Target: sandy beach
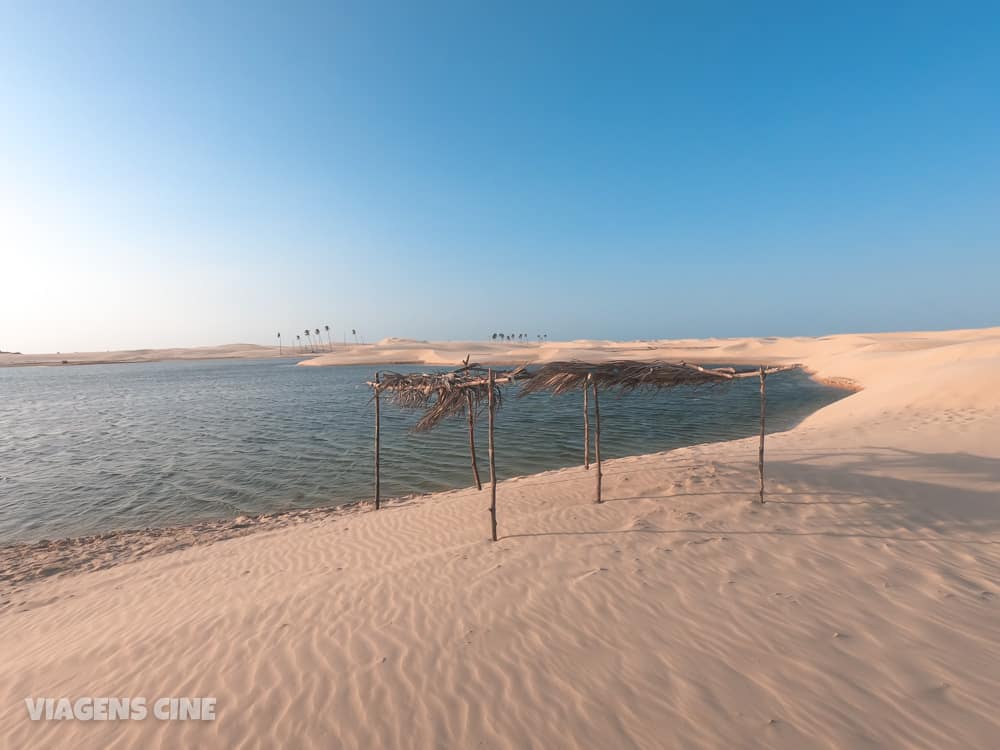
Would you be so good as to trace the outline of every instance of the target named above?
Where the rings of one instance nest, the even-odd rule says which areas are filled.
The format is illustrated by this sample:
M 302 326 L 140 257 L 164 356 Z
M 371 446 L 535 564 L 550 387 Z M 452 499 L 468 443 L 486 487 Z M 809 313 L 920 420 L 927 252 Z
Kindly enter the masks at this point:
M 467 489 L 389 503 L 376 513 L 367 505 L 171 532 L 149 534 L 20 548 L 0 586 L 0 745 L 14 747 L 529 747 L 992 748 L 1000 737 L 1000 328 L 941 332 L 641 342 L 445 343 L 390 339 L 374 345 L 344 345 L 301 365 L 428 363 L 516 364 L 557 360 L 660 359 L 710 363 L 800 363 L 819 378 L 857 391 L 767 441 L 768 503 L 756 505 L 756 441 L 743 439 L 606 462 L 604 505 L 593 504 L 593 474 L 580 467 L 506 480 L 498 490 L 500 542 L 488 542 L 488 493 Z M 212 696 L 218 701 L 215 721 L 29 721 L 25 697 Z M 275 356 L 246 346 L 230 356 Z M 53 564 L 65 552 L 74 565 Z

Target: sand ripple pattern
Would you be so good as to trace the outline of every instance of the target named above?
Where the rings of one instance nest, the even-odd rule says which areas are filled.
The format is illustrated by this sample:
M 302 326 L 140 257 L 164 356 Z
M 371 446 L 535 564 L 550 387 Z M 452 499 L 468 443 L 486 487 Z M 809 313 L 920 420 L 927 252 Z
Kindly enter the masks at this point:
M 604 505 L 593 504 L 594 474 L 577 467 L 509 479 L 499 485 L 500 542 L 488 542 L 487 494 L 462 489 L 389 505 L 380 512 L 352 509 L 78 575 L 46 578 L 16 588 L 0 610 L 0 747 L 147 748 L 701 748 L 996 748 L 1000 729 L 1000 455 L 1000 330 L 747 343 L 751 354 L 771 345 L 798 359 L 804 346 L 820 373 L 850 378 L 866 387 L 768 440 L 768 504 L 754 505 L 756 443 L 738 440 L 607 462 Z M 219 700 L 218 720 L 210 723 L 33 723 L 27 720 L 24 696 L 211 695 Z
M 1000 464 L 991 459 L 957 459 L 890 449 L 862 456 L 847 450 L 802 451 L 782 435 L 773 440 L 770 501 L 764 508 L 750 504 L 755 473 L 752 440 L 608 462 L 603 507 L 591 504 L 592 474 L 578 468 L 514 479 L 500 484 L 501 542 L 489 544 L 486 494 L 462 490 L 390 505 L 378 513 L 360 508 L 306 521 L 294 528 L 266 531 L 20 590 L 4 612 L 6 637 L 0 649 L 7 677 L 0 720 L 11 746 L 47 746 L 71 738 L 75 747 L 592 747 L 990 747 L 1000 731 L 993 698 L 1000 690 L 1000 528 L 993 499 L 1000 490 Z M 41 694 L 212 695 L 220 700 L 215 723 L 35 724 L 25 721 L 22 697 Z M 957 487 L 975 477 L 976 489 L 952 490 L 947 506 L 939 501 L 942 481 Z M 918 468 L 936 479 L 898 478 Z

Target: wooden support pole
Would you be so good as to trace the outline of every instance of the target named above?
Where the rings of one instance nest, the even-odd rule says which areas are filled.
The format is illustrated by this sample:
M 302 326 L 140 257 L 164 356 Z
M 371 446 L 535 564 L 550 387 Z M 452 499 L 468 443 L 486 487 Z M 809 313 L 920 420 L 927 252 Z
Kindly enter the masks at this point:
M 374 380 L 375 425 L 375 510 L 380 509 L 380 374 L 376 372 Z
M 495 409 L 494 396 L 494 374 L 491 368 L 488 373 L 488 445 L 491 491 L 491 502 L 490 506 L 491 522 L 491 535 L 494 542 L 498 540 L 497 529 L 496 504 L 496 487 L 497 483 L 495 465 L 494 426 Z
M 589 388 L 589 384 L 585 383 L 583 390 L 583 405 L 584 427 L 584 468 L 589 470 L 590 466 L 590 459 L 589 455 L 590 443 L 589 410 L 588 402 Z
M 471 461 L 474 480 L 478 490 L 481 491 L 482 487 L 477 462 L 474 431 L 475 423 L 474 403 L 471 390 L 466 390 L 467 401 L 469 440 Z
M 759 501 L 762 505 L 765 501 L 764 496 L 765 487 L 764 474 L 764 455 L 765 433 L 766 399 L 766 380 L 767 372 L 762 364 L 760 370 L 760 435 L 758 465 L 759 473 Z
M 603 503 L 602 492 L 602 475 L 601 452 L 600 441 L 601 427 L 598 392 L 597 384 L 593 379 L 592 375 L 588 374 L 588 381 L 590 381 L 593 392 L 595 423 L 595 451 L 596 473 L 596 503 Z

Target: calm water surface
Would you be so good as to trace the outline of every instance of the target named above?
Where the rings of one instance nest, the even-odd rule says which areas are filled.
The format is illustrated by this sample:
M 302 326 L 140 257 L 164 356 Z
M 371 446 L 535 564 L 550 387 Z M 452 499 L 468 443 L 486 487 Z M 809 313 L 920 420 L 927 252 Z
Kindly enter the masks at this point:
M 0 368 L 0 541 L 34 540 L 124 528 L 180 524 L 204 519 L 340 503 L 371 497 L 373 425 L 370 391 L 365 385 L 375 367 L 297 367 L 292 360 L 228 360 L 63 367 Z M 722 385 L 602 397 L 602 456 L 612 458 L 752 435 L 758 430 L 759 381 L 751 379 Z M 572 465 L 582 461 L 581 395 L 554 397 L 542 394 L 517 399 L 511 390 L 497 417 L 497 477 L 502 478 Z M 426 434 L 408 432 L 419 414 L 383 406 L 382 488 L 385 497 L 463 487 L 471 483 L 465 421 L 455 419 Z M 768 382 L 768 431 L 787 430 L 815 410 L 842 397 L 844 393 L 818 384 L 799 371 L 772 376 Z M 484 433 L 479 438 L 481 473 L 487 475 Z M 395 367 L 399 371 L 434 371 L 426 367 Z

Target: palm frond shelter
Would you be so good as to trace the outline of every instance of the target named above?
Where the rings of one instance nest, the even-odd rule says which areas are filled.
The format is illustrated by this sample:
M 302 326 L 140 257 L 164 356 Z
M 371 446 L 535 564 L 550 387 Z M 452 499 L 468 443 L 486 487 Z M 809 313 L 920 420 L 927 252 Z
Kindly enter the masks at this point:
M 462 367 L 451 372 L 402 374 L 391 372 L 378 373 L 369 385 L 373 388 L 375 409 L 375 506 L 380 508 L 380 402 L 383 397 L 403 408 L 423 408 L 424 413 L 413 429 L 418 432 L 430 430 L 446 418 L 465 415 L 468 422 L 470 454 L 473 476 L 478 489 L 482 489 L 477 465 L 474 430 L 476 417 L 485 409 L 489 422 L 489 455 L 491 498 L 490 506 L 492 539 L 497 540 L 494 428 L 495 412 L 503 400 L 503 387 L 517 382 L 521 384 L 519 396 L 546 391 L 554 395 L 580 391 L 583 396 L 584 445 L 584 466 L 590 469 L 590 401 L 593 400 L 594 430 L 593 446 L 596 469 L 596 502 L 602 502 L 602 483 L 599 390 L 614 390 L 625 393 L 638 390 L 725 383 L 748 378 L 760 378 L 760 436 L 758 456 L 759 484 L 759 502 L 764 503 L 764 445 L 766 410 L 766 379 L 770 375 L 800 367 L 791 365 L 738 370 L 731 367 L 709 368 L 685 362 L 643 362 L 627 360 L 598 363 L 575 361 L 550 362 L 530 371 L 524 366 L 501 372 L 469 363 L 468 358 Z

